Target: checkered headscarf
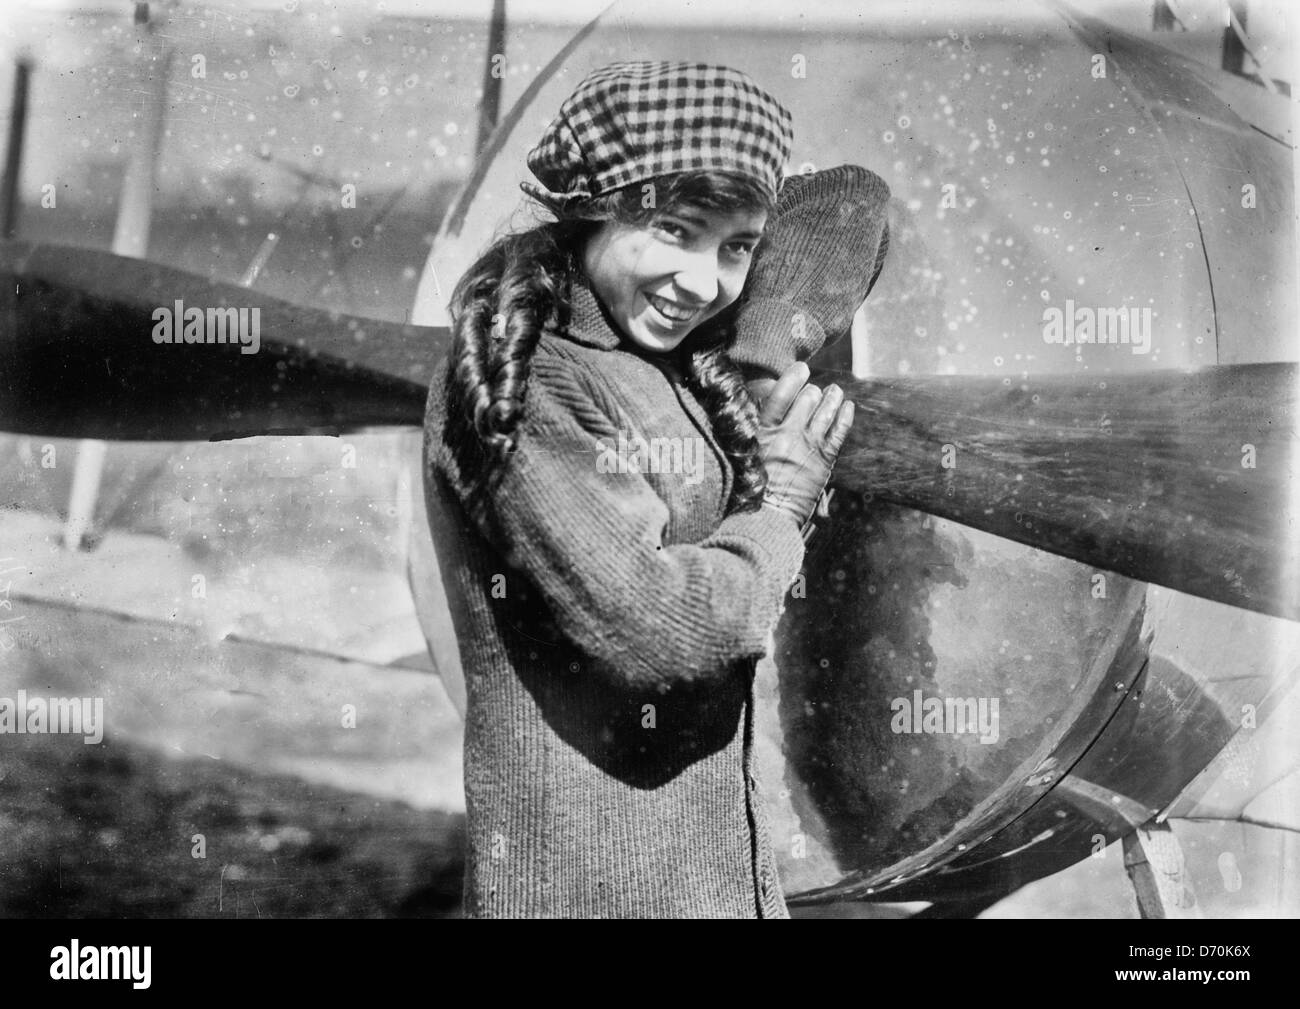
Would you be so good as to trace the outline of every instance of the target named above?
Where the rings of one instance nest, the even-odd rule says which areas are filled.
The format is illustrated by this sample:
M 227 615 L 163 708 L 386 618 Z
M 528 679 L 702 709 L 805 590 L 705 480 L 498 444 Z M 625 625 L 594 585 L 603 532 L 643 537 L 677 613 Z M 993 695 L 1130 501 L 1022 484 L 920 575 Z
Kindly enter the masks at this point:
M 596 197 L 655 176 L 691 170 L 720 170 L 744 175 L 760 183 L 775 199 L 792 142 L 791 116 L 787 110 L 743 73 L 723 66 L 660 62 L 617 62 L 591 72 L 565 102 L 537 146 L 527 156 L 528 167 L 547 189 L 521 183 L 526 192 L 560 202 Z

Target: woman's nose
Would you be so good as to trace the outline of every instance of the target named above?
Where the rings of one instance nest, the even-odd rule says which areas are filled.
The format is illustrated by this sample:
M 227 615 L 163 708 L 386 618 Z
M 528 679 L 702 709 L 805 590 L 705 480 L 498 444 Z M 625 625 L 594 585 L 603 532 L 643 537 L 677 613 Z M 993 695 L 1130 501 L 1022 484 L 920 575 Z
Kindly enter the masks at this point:
M 712 303 L 718 297 L 719 287 L 719 270 L 716 254 L 710 251 L 693 254 L 681 265 L 674 277 L 675 283 L 689 298 L 700 304 Z

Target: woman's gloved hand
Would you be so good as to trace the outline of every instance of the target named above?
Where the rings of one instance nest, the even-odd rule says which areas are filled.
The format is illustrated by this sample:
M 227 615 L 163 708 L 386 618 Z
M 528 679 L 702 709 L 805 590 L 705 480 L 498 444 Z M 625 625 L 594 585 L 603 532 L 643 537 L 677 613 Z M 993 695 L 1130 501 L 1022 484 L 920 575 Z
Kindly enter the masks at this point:
M 853 422 L 855 405 L 845 399 L 838 386 L 832 385 L 824 391 L 808 382 L 810 372 L 806 363 L 798 362 L 785 371 L 760 405 L 758 438 L 768 477 L 768 484 L 762 506 L 787 512 L 806 531 Z
M 854 315 L 877 281 L 888 249 L 887 213 L 890 191 L 883 179 L 861 166 L 847 165 L 785 179 L 755 256 L 735 318 L 735 337 L 728 354 L 750 377 L 776 380 L 794 360 L 805 361 L 849 332 Z

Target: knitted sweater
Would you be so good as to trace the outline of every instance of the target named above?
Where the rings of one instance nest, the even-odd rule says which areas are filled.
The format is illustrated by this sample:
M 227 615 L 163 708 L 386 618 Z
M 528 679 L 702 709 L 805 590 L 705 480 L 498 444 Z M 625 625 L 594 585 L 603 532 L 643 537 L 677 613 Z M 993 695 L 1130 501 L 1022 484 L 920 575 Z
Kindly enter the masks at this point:
M 543 332 L 534 357 L 516 446 L 480 526 L 464 505 L 468 492 L 444 438 L 446 358 L 433 379 L 427 410 L 425 487 L 434 539 L 466 677 L 465 782 L 469 847 L 464 912 L 470 917 L 787 917 L 753 767 L 753 675 L 805 550 L 796 523 L 773 509 L 726 515 L 733 475 L 702 406 L 683 383 L 676 354 L 654 355 L 621 341 L 589 288 L 581 280 L 572 286 L 570 324 Z

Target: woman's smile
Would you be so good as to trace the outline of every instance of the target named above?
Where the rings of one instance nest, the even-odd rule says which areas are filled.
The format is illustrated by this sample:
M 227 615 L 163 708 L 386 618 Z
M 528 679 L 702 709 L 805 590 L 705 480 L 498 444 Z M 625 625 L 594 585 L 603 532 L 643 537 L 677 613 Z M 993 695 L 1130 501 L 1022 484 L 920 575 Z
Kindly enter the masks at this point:
M 659 313 L 668 328 L 674 329 L 691 323 L 706 305 L 699 305 L 687 306 L 677 301 L 651 293 L 642 292 L 652 308 Z

